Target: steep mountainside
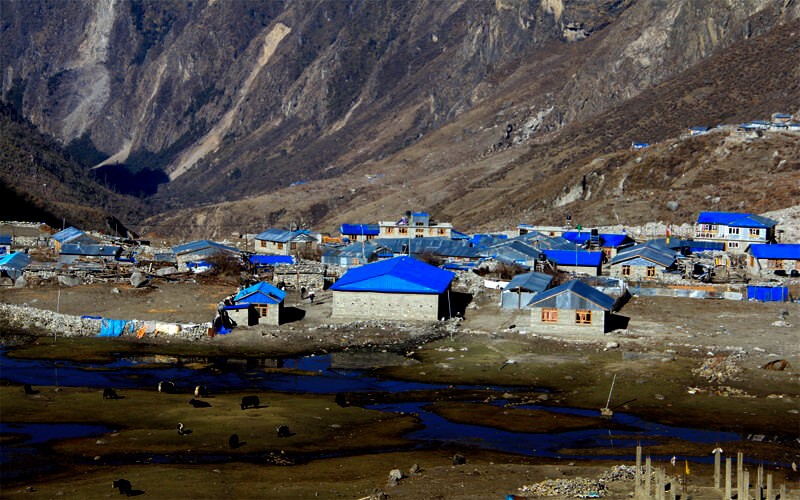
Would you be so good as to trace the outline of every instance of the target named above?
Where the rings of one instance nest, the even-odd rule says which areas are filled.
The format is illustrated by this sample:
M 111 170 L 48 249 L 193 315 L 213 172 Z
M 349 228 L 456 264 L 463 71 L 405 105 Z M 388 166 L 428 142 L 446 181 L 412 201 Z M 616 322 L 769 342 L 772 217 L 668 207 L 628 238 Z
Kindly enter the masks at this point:
M 261 225 L 299 219 L 330 224 L 345 217 L 375 218 L 414 206 L 437 211 L 461 224 L 484 224 L 501 217 L 540 217 L 564 187 L 574 185 L 572 169 L 584 169 L 592 157 L 639 140 L 657 141 L 673 136 L 688 125 L 764 117 L 774 111 L 798 111 L 797 26 L 800 4 L 792 0 L 618 0 L 600 3 L 592 0 L 511 0 L 440 2 L 431 0 L 262 2 L 104 0 L 70 3 L 2 0 L 0 61 L 3 100 L 60 143 L 87 168 L 94 166 L 120 190 L 145 197 L 151 213 L 168 212 L 150 222 L 168 228 L 172 217 L 218 218 L 220 227 L 232 224 Z M 751 66 L 770 76 L 765 89 L 753 82 Z

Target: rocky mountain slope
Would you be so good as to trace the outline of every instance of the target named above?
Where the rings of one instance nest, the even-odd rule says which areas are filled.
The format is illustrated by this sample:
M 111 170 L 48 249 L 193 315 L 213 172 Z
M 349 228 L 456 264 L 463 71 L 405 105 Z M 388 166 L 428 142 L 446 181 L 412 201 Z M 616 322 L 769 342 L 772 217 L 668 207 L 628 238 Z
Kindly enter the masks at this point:
M 104 0 L 62 9 L 58 2 L 3 2 L 1 55 L 2 99 L 63 144 L 88 168 L 95 166 L 119 188 L 144 197 L 153 216 L 143 230 L 186 229 L 246 230 L 296 220 L 329 227 L 342 220 L 376 220 L 410 208 L 425 208 L 466 227 L 551 218 L 553 208 L 592 214 L 599 197 L 624 205 L 631 194 L 593 185 L 596 176 L 615 186 L 619 151 L 635 140 L 657 142 L 678 136 L 687 126 L 767 117 L 772 111 L 800 112 L 798 53 L 800 4 L 792 0 L 618 0 L 610 2 L 545 0 L 354 2 L 145 2 L 138 0 Z M 649 214 L 658 216 L 661 205 L 648 202 Z M 696 197 L 684 191 L 680 199 Z

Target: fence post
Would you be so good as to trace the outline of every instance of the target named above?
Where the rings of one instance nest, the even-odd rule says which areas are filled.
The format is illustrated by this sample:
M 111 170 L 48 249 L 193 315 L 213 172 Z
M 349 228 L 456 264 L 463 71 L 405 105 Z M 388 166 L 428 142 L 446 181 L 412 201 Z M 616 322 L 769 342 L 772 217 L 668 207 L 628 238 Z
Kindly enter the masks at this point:
M 744 480 L 743 457 L 743 452 L 737 452 L 737 490 L 738 500 L 741 500 L 744 496 L 744 492 L 742 486 Z
M 642 449 L 640 445 L 637 445 L 636 449 L 635 484 L 634 495 L 638 498 L 641 492 L 641 459 Z
M 732 457 L 726 457 L 725 466 L 725 491 L 724 500 L 730 500 L 732 495 Z
M 645 498 L 651 498 L 651 458 L 648 454 L 646 457 L 644 475 L 645 473 L 645 489 L 644 494 Z
M 773 478 L 772 473 L 768 473 L 767 476 L 767 486 L 766 484 L 767 499 L 770 500 L 774 499 L 773 494 Z
M 721 478 L 720 476 L 721 454 L 718 447 L 714 452 L 714 488 L 719 491 L 721 486 L 720 482 Z

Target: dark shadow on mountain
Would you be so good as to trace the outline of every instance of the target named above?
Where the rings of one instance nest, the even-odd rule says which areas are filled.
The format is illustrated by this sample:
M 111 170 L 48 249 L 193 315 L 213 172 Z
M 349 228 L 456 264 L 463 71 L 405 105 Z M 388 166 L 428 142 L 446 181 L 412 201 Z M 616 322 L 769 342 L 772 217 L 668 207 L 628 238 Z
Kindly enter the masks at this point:
M 104 184 L 118 193 L 142 197 L 150 196 L 156 193 L 159 185 L 169 182 L 169 177 L 163 170 L 144 168 L 134 171 L 130 170 L 127 165 L 121 164 L 115 165 L 107 165 L 99 168 L 92 171 L 95 178 L 99 183 Z

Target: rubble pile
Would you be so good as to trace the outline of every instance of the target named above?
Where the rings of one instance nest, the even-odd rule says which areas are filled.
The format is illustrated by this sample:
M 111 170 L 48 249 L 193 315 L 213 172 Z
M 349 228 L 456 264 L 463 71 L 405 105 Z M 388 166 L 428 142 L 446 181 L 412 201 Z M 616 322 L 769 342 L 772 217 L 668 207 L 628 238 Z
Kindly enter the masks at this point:
M 558 496 L 576 498 L 596 498 L 604 496 L 606 483 L 618 481 L 633 481 L 635 477 L 636 466 L 616 465 L 601 474 L 598 479 L 588 479 L 579 477 L 571 479 L 562 478 L 556 479 L 549 479 L 530 485 L 525 485 L 519 488 L 519 493 L 530 496 Z
M 744 353 L 738 352 L 728 355 L 719 355 L 706 359 L 700 367 L 692 370 L 692 373 L 711 382 L 724 383 L 728 381 L 737 381 L 742 369 L 735 363 L 744 358 Z

